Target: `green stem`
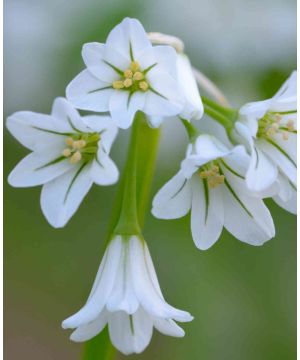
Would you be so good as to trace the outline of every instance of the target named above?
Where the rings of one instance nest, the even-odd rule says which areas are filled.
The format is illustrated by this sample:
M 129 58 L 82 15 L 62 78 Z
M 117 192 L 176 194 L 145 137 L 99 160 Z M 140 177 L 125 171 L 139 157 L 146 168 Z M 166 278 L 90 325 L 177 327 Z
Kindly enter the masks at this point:
M 228 130 L 232 129 L 233 125 L 233 122 L 227 117 L 215 110 L 206 105 L 204 105 L 204 109 L 205 113 L 206 114 L 211 117 L 217 121 L 224 127 Z
M 199 135 L 200 134 L 197 128 L 194 127 L 189 121 L 182 118 L 181 117 L 181 121 L 185 128 L 187 132 L 189 139 L 190 142 L 193 143 Z
M 230 118 L 234 119 L 237 113 L 237 110 L 232 108 L 226 107 L 223 106 L 204 96 L 201 97 L 201 98 L 204 105 L 205 105 L 224 115 L 224 116 L 228 116 Z

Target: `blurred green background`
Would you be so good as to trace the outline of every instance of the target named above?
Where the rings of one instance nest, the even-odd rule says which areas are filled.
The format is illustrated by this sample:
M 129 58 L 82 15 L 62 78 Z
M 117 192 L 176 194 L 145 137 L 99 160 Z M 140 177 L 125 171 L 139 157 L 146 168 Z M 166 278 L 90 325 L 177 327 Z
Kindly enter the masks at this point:
M 30 110 L 48 113 L 55 96 L 63 96 L 66 85 L 83 67 L 80 53 L 82 44 L 91 41 L 104 41 L 110 29 L 126 16 L 140 18 L 147 31 L 159 31 L 176 35 L 183 39 L 193 64 L 214 80 L 228 96 L 233 105 L 239 106 L 246 102 L 271 96 L 282 82 L 296 66 L 296 0 L 155 0 L 151 1 L 93 0 L 5 0 L 4 5 L 4 83 L 5 117 L 18 110 Z M 144 234 L 149 246 L 166 299 L 173 305 L 191 312 L 195 317 L 194 322 L 184 325 L 186 336 L 182 339 L 174 339 L 155 333 L 151 344 L 143 354 L 129 358 L 176 360 L 188 359 L 219 360 L 287 360 L 296 358 L 296 219 L 275 205 L 272 201 L 268 201 L 277 229 L 276 238 L 260 248 L 251 247 L 238 241 L 225 232 L 217 244 L 207 252 L 198 251 L 191 240 L 188 218 L 170 221 L 156 220 L 148 212 Z M 10 170 L 27 152 L 5 131 L 4 147 L 5 151 L 5 218 L 5 263 L 5 358 L 10 360 L 23 359 L 39 360 L 62 359 L 79 359 L 83 347 L 68 340 L 68 332 L 61 329 L 60 324 L 62 320 L 79 309 L 87 298 L 104 249 L 104 239 L 116 187 L 93 187 L 77 213 L 64 229 L 54 230 L 46 223 L 39 206 L 40 188 L 14 189 L 7 185 L 6 178 Z M 186 147 L 186 137 L 179 122 L 169 121 L 164 125 L 162 139 L 152 195 L 176 172 Z M 122 130 L 113 149 L 113 157 L 118 165 L 122 167 L 128 134 Z

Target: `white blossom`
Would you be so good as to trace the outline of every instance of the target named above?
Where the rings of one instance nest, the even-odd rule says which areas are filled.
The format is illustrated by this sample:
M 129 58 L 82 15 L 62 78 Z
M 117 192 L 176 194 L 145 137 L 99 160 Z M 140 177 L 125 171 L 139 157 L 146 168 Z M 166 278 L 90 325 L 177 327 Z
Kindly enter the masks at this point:
M 235 238 L 252 245 L 261 245 L 275 235 L 273 220 L 267 208 L 258 194 L 254 194 L 247 188 L 244 177 L 249 159 L 243 146 L 237 146 L 232 149 L 227 148 L 215 138 L 209 135 L 200 135 L 194 144 L 189 145 L 186 157 L 181 164 L 181 169 L 171 180 L 164 185 L 154 198 L 152 212 L 157 218 L 172 219 L 183 217 L 191 210 L 191 228 L 193 240 L 198 248 L 205 250 L 212 246 L 219 238 L 224 226 Z
M 83 199 L 90 189 L 93 183 L 100 185 L 109 185 L 115 183 L 118 179 L 118 170 L 109 156 L 110 149 L 117 134 L 117 128 L 108 116 L 100 116 L 90 115 L 83 117 L 63 98 L 57 98 L 53 105 L 51 115 L 42 114 L 26 111 L 16 112 L 7 119 L 7 128 L 18 141 L 32 152 L 23 159 L 10 173 L 8 180 L 11 185 L 17 187 L 30 187 L 43 185 L 41 195 L 41 207 L 44 214 L 50 224 L 55 227 L 63 227 L 76 211 Z
M 296 71 L 294 71 L 288 79 L 282 86 L 273 98 L 263 101 L 255 102 L 244 105 L 240 110 L 240 117 L 235 126 L 236 137 L 246 145 L 251 157 L 250 165 L 246 175 L 246 181 L 249 188 L 256 191 L 261 191 L 266 189 L 276 182 L 278 187 L 277 193 L 273 198 L 277 203 L 285 209 L 296 214 L 297 158 L 296 154 L 297 148 L 297 108 Z
M 82 309 L 62 323 L 63 328 L 77 328 L 70 336 L 73 341 L 82 342 L 90 339 L 102 331 L 107 323 L 111 340 L 114 346 L 124 354 L 140 353 L 147 347 L 152 337 L 153 327 L 165 335 L 180 337 L 184 336 L 184 331 L 176 324 L 174 320 L 182 322 L 191 321 L 192 317 L 189 313 L 177 309 L 171 306 L 164 300 L 148 248 L 144 240 L 136 236 L 126 236 L 116 235 L 109 243 L 103 258 L 88 300 Z
M 150 117 L 161 117 L 177 115 L 184 108 L 177 82 L 174 76 L 174 70 L 176 73 L 176 52 L 171 46 L 153 46 L 139 21 L 135 19 L 126 18 L 110 32 L 105 44 L 95 43 L 88 43 L 83 46 L 82 54 L 86 67 L 68 86 L 66 91 L 67 97 L 77 108 L 101 112 L 109 111 L 117 126 L 125 129 L 131 126 L 135 113 L 140 110 Z

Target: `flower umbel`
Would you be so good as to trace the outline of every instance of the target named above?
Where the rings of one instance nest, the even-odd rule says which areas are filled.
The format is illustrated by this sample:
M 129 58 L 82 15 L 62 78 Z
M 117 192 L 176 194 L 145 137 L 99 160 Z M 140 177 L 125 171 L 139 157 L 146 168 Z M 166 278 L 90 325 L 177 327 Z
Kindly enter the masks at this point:
M 108 155 L 113 142 L 117 134 L 117 129 L 108 116 L 97 116 L 91 115 L 83 117 L 63 98 L 59 98 L 54 101 L 51 115 L 46 115 L 29 112 L 18 112 L 10 116 L 7 121 L 7 128 L 22 144 L 33 152 L 25 157 L 15 168 L 9 176 L 9 183 L 16 187 L 28 187 L 42 185 L 41 202 L 42 211 L 50 224 L 55 227 L 63 227 L 75 212 L 94 182 L 99 185 L 109 185 L 115 183 L 118 179 L 118 170 Z
M 189 313 L 175 308 L 168 304 L 162 295 L 150 254 L 146 242 L 138 236 L 127 236 L 115 235 L 110 242 L 105 253 L 89 297 L 84 307 L 74 315 L 62 322 L 63 328 L 77 328 L 71 335 L 71 340 L 80 342 L 88 340 L 97 335 L 108 324 L 109 332 L 112 343 L 118 350 L 125 354 L 140 353 L 147 347 L 152 337 L 153 327 L 165 335 L 180 337 L 184 336 L 184 332 L 174 321 L 187 322 L 193 319 Z

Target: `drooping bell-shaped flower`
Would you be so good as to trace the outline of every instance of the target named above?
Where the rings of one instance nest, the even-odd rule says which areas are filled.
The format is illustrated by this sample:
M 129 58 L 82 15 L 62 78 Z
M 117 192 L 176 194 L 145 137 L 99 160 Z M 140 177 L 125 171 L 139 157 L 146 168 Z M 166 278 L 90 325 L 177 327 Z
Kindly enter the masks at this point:
M 146 242 L 139 236 L 127 236 L 115 235 L 109 243 L 102 261 L 89 297 L 83 308 L 62 323 L 63 328 L 73 328 L 77 329 L 70 335 L 73 341 L 82 342 L 90 339 L 102 331 L 107 324 L 112 343 L 118 350 L 125 354 L 140 353 L 147 347 L 152 337 L 153 327 L 165 335 L 180 337 L 184 336 L 184 332 L 174 321 L 185 322 L 193 319 L 189 313 L 175 308 L 168 304 L 163 297 L 152 261 Z

